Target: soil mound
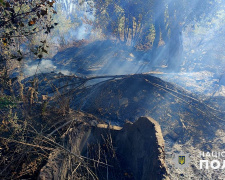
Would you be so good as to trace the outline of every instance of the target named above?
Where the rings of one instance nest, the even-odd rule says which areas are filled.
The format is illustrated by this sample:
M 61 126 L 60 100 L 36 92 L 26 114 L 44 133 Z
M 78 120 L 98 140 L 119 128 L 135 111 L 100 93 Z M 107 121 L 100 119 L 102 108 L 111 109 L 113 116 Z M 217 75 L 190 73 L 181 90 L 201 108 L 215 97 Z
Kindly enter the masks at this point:
M 99 83 L 84 90 L 76 92 L 70 106 L 74 109 L 78 109 L 95 115 L 113 123 L 122 124 L 127 120 L 132 122 L 141 116 L 149 116 L 153 118 L 161 125 L 164 137 L 173 141 L 179 141 L 183 143 L 191 139 L 195 145 L 203 144 L 214 137 L 216 131 L 223 124 L 224 114 L 210 106 L 205 104 L 194 95 L 181 88 L 153 76 L 141 74 L 142 75 L 131 75 L 121 78 L 114 79 Z
M 42 168 L 39 178 L 43 180 L 46 179 L 72 179 L 88 177 L 91 179 L 113 179 L 117 180 L 122 179 L 138 179 L 142 180 L 153 179 L 168 179 L 168 172 L 165 164 L 164 143 L 160 127 L 157 122 L 151 118 L 141 117 L 134 123 L 127 124 L 120 130 L 116 127 L 109 126 L 107 127 L 84 123 L 80 123 L 77 127 L 72 128 L 63 135 L 63 142 L 70 153 L 66 154 L 57 149 L 50 154 L 48 162 L 44 168 Z M 81 155 L 86 155 L 86 159 Z

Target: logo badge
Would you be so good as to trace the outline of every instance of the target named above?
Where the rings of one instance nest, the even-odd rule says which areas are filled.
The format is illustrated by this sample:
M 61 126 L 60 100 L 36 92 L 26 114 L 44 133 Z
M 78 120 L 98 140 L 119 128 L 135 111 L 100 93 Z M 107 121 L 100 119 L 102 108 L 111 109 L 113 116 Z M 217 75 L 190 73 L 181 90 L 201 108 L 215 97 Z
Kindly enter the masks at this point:
M 182 152 L 173 154 L 173 160 L 175 167 L 179 169 L 183 169 L 189 167 L 190 159 L 190 158 L 188 153 L 185 153 L 181 151 Z
M 180 162 L 178 163 L 182 165 L 185 164 L 185 156 L 179 156 L 178 161 Z

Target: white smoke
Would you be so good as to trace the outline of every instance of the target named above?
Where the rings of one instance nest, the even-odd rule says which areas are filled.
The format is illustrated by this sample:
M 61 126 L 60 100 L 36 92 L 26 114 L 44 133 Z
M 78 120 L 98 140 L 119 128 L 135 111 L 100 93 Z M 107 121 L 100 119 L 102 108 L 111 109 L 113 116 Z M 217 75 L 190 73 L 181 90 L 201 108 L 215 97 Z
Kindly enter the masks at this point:
M 42 60 L 38 62 L 30 62 L 25 65 L 24 70 L 24 75 L 26 76 L 30 76 L 41 73 L 45 73 L 49 72 L 56 71 L 56 67 L 51 60 Z

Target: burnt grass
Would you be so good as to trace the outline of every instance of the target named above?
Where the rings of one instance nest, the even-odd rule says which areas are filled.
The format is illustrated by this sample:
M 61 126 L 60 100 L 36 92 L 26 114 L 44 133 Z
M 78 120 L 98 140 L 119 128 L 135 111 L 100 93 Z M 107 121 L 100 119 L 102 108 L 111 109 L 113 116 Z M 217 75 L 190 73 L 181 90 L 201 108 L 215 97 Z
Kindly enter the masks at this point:
M 134 121 L 141 116 L 149 116 L 158 121 L 161 126 L 163 133 L 165 139 L 174 142 L 186 143 L 190 139 L 194 145 L 203 145 L 201 148 L 205 148 L 203 142 L 212 140 L 215 136 L 216 130 L 224 127 L 223 116 L 224 118 L 224 113 L 215 109 L 211 104 L 206 104 L 193 94 L 192 94 L 181 88 L 153 76 L 141 74 L 142 75 L 129 75 L 125 77 L 104 81 L 85 89 L 79 90 L 75 92 L 71 101 L 71 108 L 74 109 L 90 113 L 108 122 L 121 125 L 128 121 Z
M 36 87 L 39 92 L 38 99 L 32 107 L 21 102 L 20 107 L 12 111 L 17 112 L 19 119 L 23 121 L 23 108 L 27 109 L 30 124 L 39 132 L 44 134 L 48 134 L 56 128 L 73 119 L 78 119 L 76 118 L 82 115 L 70 113 L 74 110 L 82 111 L 83 114 L 91 114 L 87 121 L 97 118 L 109 123 L 123 126 L 126 121 L 135 121 L 141 116 L 149 116 L 155 119 L 161 126 L 165 142 L 172 146 L 176 143 L 184 144 L 190 140 L 193 146 L 209 151 L 212 147 L 212 141 L 216 136 L 215 134 L 218 129 L 224 129 L 224 113 L 222 108 L 220 108 L 223 104 L 223 99 L 217 98 L 211 98 L 207 100 L 200 99 L 197 95 L 190 93 L 184 89 L 153 76 L 145 74 L 128 75 L 120 76 L 111 76 L 109 80 L 102 80 L 99 82 L 91 85 L 81 86 L 87 79 L 52 73 L 48 73 L 37 76 L 38 82 Z M 46 162 L 46 158 L 50 151 L 46 150 L 45 151 L 32 147 L 14 142 L 8 143 L 2 140 L 1 144 L 7 151 L 2 152 L 3 156 L 12 157 L 15 159 L 9 159 L 0 165 L 1 168 L 8 167 L 10 171 L 2 173 L 0 177 L 6 177 L 14 172 L 16 173 L 11 177 L 22 177 L 27 179 L 37 177 L 40 169 Z M 43 146 L 55 148 L 35 139 L 39 136 L 28 132 L 34 128 L 28 129 L 24 127 L 22 131 L 14 135 L 19 142 L 25 136 L 27 143 L 39 143 Z M 65 132 L 69 125 L 53 135 L 56 142 L 60 142 L 60 136 Z M 24 79 L 24 88 L 27 92 L 31 85 L 32 87 L 33 78 Z M 42 101 L 42 95 L 49 95 L 49 99 Z M 66 102 L 69 102 L 69 107 L 65 108 Z M 10 137 L 6 131 L 4 137 Z M 15 163 L 17 159 L 21 159 L 19 163 Z M 43 111 L 43 107 L 46 103 L 45 111 Z M 44 159 L 40 154 L 44 155 Z M 17 87 L 14 91 L 17 92 Z
M 52 59 L 58 69 L 68 70 L 80 76 L 87 75 L 96 75 L 119 74 L 128 74 L 132 72 L 137 73 L 139 65 L 150 61 L 145 57 L 147 52 L 143 51 L 138 51 L 133 48 L 126 46 L 123 44 L 114 42 L 109 40 L 104 41 L 97 41 L 87 44 L 82 45 L 77 47 L 71 47 L 57 53 Z

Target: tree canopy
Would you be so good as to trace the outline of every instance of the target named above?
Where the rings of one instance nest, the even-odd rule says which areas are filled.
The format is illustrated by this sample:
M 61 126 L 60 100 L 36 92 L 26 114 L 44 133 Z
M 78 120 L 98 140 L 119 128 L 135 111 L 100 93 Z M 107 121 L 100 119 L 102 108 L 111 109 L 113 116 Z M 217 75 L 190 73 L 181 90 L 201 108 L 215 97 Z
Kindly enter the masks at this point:
M 47 53 L 47 48 L 45 39 L 41 39 L 39 43 L 35 46 L 27 46 L 32 41 L 32 37 L 39 32 L 44 31 L 46 35 L 50 33 L 53 28 L 58 24 L 53 21 L 53 16 L 56 12 L 53 7 L 55 1 L 43 0 L 37 0 L 33 1 L 27 0 L 13 0 L 8 1 L 2 0 L 0 2 L 0 34 L 1 44 L 0 46 L 2 54 L 6 59 L 15 58 L 19 61 L 23 59 L 24 55 L 31 52 L 39 58 L 42 58 L 43 53 Z
M 200 20 L 200 18 L 206 16 L 206 12 L 212 11 L 215 4 L 215 0 L 197 1 L 191 0 L 149 0 L 139 1 L 127 0 L 123 1 L 119 0 L 94 0 L 95 4 L 96 12 L 95 28 L 100 29 L 104 35 L 108 37 L 112 36 L 121 42 L 139 49 L 146 50 L 150 49 L 152 51 L 151 62 L 152 63 L 157 60 L 157 48 L 162 45 L 166 45 L 166 55 L 168 58 L 168 64 L 173 67 L 178 65 L 178 59 L 181 59 L 182 45 L 182 28 L 191 22 Z

